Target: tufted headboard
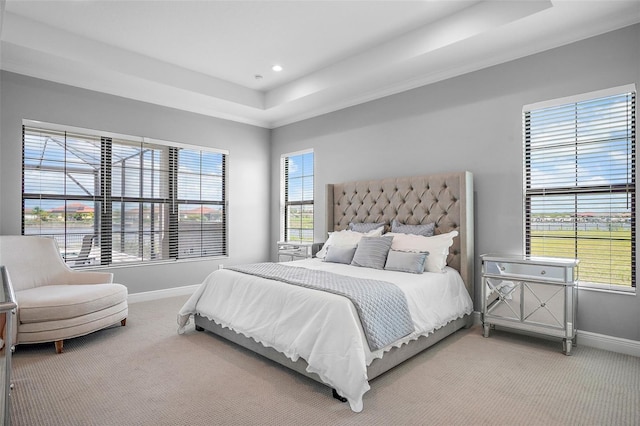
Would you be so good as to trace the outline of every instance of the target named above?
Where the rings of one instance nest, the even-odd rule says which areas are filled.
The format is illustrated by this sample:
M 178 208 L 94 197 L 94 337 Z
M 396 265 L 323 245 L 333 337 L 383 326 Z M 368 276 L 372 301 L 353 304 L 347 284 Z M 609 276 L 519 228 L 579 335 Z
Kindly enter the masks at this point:
M 471 172 L 462 172 L 411 177 L 329 184 L 326 189 L 327 207 L 327 231 L 339 231 L 347 228 L 350 222 L 363 223 L 377 223 L 384 222 L 389 225 L 393 219 L 406 224 L 419 224 L 435 222 L 437 234 L 458 230 L 459 236 L 454 239 L 447 261 L 448 265 L 459 271 L 472 298 L 474 297 L 474 247 L 473 178 Z

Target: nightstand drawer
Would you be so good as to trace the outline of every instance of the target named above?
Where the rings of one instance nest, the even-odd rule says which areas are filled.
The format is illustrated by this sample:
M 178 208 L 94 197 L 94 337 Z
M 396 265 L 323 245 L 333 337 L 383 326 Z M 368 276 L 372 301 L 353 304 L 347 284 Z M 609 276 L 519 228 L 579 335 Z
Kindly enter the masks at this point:
M 487 273 L 505 275 L 521 278 L 538 279 L 565 282 L 573 282 L 574 279 L 572 275 L 573 270 L 569 268 L 559 266 L 545 265 L 529 264 L 510 262 L 486 261 L 486 269 Z

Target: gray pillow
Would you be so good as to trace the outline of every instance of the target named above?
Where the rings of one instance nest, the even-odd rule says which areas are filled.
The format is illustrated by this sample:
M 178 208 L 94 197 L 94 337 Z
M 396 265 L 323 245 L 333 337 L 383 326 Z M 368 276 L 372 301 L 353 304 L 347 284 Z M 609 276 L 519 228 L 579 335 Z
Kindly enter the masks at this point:
M 350 230 L 355 232 L 366 233 L 375 229 L 385 226 L 385 223 L 349 223 L 348 228 Z
M 426 252 L 406 252 L 391 250 L 390 249 L 384 269 L 387 270 L 405 272 L 418 274 L 422 274 L 424 270 L 424 266 L 428 253 Z
M 393 240 L 393 236 L 384 236 L 380 237 L 362 237 L 356 249 L 351 265 L 379 269 L 383 269 Z
M 339 263 L 346 264 L 350 264 L 354 256 L 356 250 L 356 246 L 329 246 L 326 254 L 324 258 L 325 262 Z
M 399 223 L 395 218 L 391 225 L 391 232 L 396 233 L 411 234 L 425 236 L 427 237 L 434 236 L 435 232 L 435 223 L 431 223 L 416 225 L 411 225 L 403 224 Z

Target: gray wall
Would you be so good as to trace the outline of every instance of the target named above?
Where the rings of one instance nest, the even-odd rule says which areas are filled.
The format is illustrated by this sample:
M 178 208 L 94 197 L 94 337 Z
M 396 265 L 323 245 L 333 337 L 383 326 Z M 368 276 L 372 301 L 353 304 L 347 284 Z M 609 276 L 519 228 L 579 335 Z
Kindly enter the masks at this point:
M 468 170 L 473 172 L 476 196 L 476 253 L 521 253 L 523 249 L 522 190 L 522 107 L 526 104 L 633 83 L 640 88 L 640 24 L 573 44 L 350 108 L 276 129 L 272 132 L 271 173 L 271 241 L 278 240 L 279 170 L 276 166 L 283 153 L 313 148 L 315 152 L 315 224 L 315 241 L 324 241 L 326 237 L 324 206 L 325 201 L 324 184 L 351 180 Z M 579 295 L 578 327 L 581 330 L 640 341 L 640 297 L 582 290 Z M 476 308 L 479 300 L 480 263 L 476 259 Z M 271 258 L 276 258 L 272 245 Z
M 0 107 L 0 193 L 2 201 L 0 208 L 0 234 L 19 235 L 21 231 L 21 126 L 23 118 L 137 136 L 142 136 L 228 150 L 229 258 L 191 261 L 149 266 L 134 266 L 108 269 L 115 274 L 115 281 L 126 285 L 131 293 L 198 284 L 220 263 L 229 264 L 264 261 L 268 259 L 270 242 L 268 238 L 269 214 L 269 177 L 270 165 L 269 130 L 172 109 L 45 81 L 3 71 L 0 77 L 2 91 L 2 103 Z

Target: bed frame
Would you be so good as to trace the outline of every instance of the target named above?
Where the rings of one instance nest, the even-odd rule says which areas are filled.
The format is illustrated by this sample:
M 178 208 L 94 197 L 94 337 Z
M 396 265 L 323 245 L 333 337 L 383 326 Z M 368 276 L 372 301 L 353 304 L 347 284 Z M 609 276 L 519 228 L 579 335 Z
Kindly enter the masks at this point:
M 326 185 L 327 217 L 327 231 L 345 230 L 350 222 L 367 223 L 390 223 L 394 219 L 406 224 L 436 223 L 436 234 L 457 230 L 460 235 L 454 239 L 447 261 L 448 265 L 459 271 L 472 300 L 474 296 L 474 249 L 473 178 L 470 172 L 455 173 L 332 184 Z M 372 363 L 367 369 L 368 379 L 371 380 L 436 343 L 461 328 L 472 326 L 471 314 L 451 322 L 428 336 L 424 336 L 398 348 L 394 348 Z M 233 331 L 220 326 L 213 321 L 196 314 L 194 318 L 197 331 L 207 330 L 317 381 L 324 384 L 317 375 L 306 371 L 307 363 L 301 358 L 294 362 L 281 353 Z

